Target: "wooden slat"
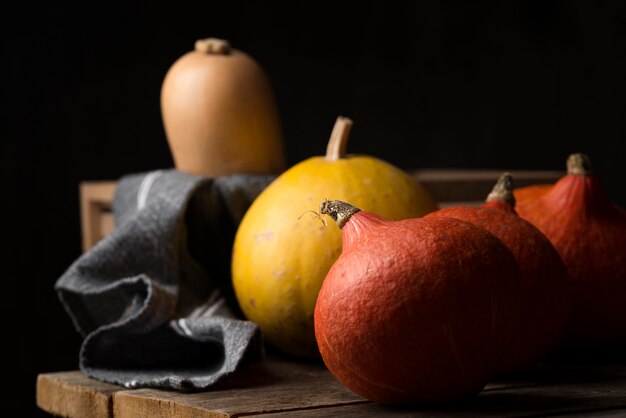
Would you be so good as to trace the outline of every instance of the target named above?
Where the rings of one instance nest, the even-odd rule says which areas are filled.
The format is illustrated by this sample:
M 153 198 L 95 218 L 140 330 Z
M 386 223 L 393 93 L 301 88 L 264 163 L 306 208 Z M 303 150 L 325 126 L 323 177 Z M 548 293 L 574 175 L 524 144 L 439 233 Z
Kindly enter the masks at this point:
M 95 240 L 99 240 L 110 234 L 115 229 L 115 223 L 113 213 L 110 211 L 103 211 L 100 216 L 99 233 Z
M 198 393 L 180 393 L 149 389 L 142 389 L 114 394 L 114 417 L 119 418 L 130 418 L 158 416 L 164 418 L 180 418 L 195 417 L 199 418 L 230 417 L 292 411 L 340 405 L 350 405 L 369 402 L 351 392 L 337 381 L 322 365 L 277 361 L 268 361 L 249 366 L 238 376 L 217 390 Z
M 438 202 L 461 201 L 483 201 L 491 190 L 497 179 L 505 170 L 464 170 L 442 169 L 429 169 L 425 170 L 417 170 L 410 172 L 433 196 Z M 559 171 L 508 170 L 513 177 L 514 188 L 537 184 L 553 183 L 565 174 Z
M 479 395 L 457 404 L 436 409 L 412 408 L 395 408 L 377 405 L 359 397 L 342 386 L 320 365 L 275 360 L 250 365 L 213 390 L 196 393 L 181 393 L 150 389 L 129 390 L 88 379 L 81 372 L 68 372 L 40 375 L 37 384 L 37 404 L 43 409 L 54 414 L 69 417 L 195 417 L 232 417 L 260 415 L 277 418 L 296 417 L 406 417 L 478 417 L 599 416 L 605 417 L 626 416 L 626 365 L 602 366 L 586 366 L 540 365 L 529 370 L 489 384 Z
M 546 366 L 537 367 L 521 375 L 488 385 L 478 396 L 452 406 L 441 408 L 402 408 L 383 406 L 372 403 L 354 405 L 336 406 L 322 409 L 294 411 L 289 413 L 275 413 L 264 415 L 264 418 L 287 418 L 334 417 L 353 418 L 383 417 L 447 418 L 458 417 L 462 418 L 491 417 L 550 417 L 554 416 L 581 417 L 626 417 L 626 366 L 604 367 L 564 366 Z
M 104 181 L 102 182 L 82 182 L 80 185 L 80 205 L 81 225 L 83 249 L 85 251 L 92 247 L 97 242 L 112 231 L 114 226 L 111 211 L 112 203 L 117 183 L 113 181 Z
M 464 205 L 478 205 L 483 202 L 499 176 L 505 170 L 465 170 L 443 169 L 410 170 L 410 174 L 429 190 L 441 207 Z M 116 181 L 87 181 L 80 184 L 83 250 L 86 251 L 102 238 L 112 232 L 114 227 L 114 222 L 111 210 L 114 193 L 117 185 Z M 513 175 L 515 187 L 521 187 L 533 184 L 552 183 L 561 177 L 564 173 L 560 171 L 540 171 L 514 170 L 509 172 Z
M 36 400 L 38 407 L 54 415 L 65 417 L 108 418 L 113 416 L 112 403 L 112 395 L 117 391 L 125 389 L 119 386 L 108 384 L 87 378 L 81 371 L 70 371 L 44 374 L 40 374 L 37 379 L 36 390 Z
M 510 408 L 499 411 L 469 410 L 436 410 L 430 409 L 418 410 L 393 408 L 370 404 L 365 405 L 345 406 L 314 409 L 280 413 L 273 413 L 262 415 L 263 418 L 375 418 L 385 417 L 396 418 L 476 418 L 488 417 L 509 418 L 588 418 L 626 418 L 626 409 L 622 407 L 614 409 L 601 410 L 594 408 L 575 412 L 567 411 L 552 413 L 547 413 L 539 408 L 536 412 L 532 413 L 515 411 L 511 403 Z M 516 404 L 523 403 L 525 399 L 510 399 Z

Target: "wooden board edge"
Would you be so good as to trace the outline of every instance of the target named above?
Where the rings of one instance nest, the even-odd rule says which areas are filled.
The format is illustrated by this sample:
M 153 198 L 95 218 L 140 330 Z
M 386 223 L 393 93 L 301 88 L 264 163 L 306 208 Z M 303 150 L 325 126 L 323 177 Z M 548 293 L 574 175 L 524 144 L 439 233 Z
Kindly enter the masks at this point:
M 113 394 L 112 405 L 112 416 L 116 418 L 161 417 L 162 418 L 227 418 L 232 416 L 231 414 L 214 411 L 209 410 L 188 404 L 180 403 L 170 399 L 164 399 L 148 395 L 139 390 L 137 391 L 121 391 Z
M 491 190 L 499 177 L 505 171 L 491 170 L 457 170 L 430 169 L 426 170 L 413 170 L 408 173 L 427 190 L 440 205 L 453 201 L 483 201 Z M 514 188 L 518 188 L 538 184 L 553 184 L 565 174 L 559 171 L 544 171 L 514 170 L 508 172 L 512 175 Z
M 79 371 L 71 371 L 67 372 L 46 373 L 37 375 L 36 388 L 36 403 L 39 408 L 54 415 L 65 417 L 108 418 L 113 417 L 112 398 L 113 393 L 126 389 L 118 386 L 90 379 Z

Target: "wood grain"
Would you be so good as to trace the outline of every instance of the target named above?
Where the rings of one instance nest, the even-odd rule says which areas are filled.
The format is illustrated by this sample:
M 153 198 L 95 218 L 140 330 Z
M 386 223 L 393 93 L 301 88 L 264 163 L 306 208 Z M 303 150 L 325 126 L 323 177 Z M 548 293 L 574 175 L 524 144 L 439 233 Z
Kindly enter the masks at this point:
M 164 418 L 183 418 L 234 417 L 281 412 L 291 412 L 300 410 L 340 405 L 354 405 L 368 402 L 343 387 L 322 365 L 276 361 L 269 361 L 249 366 L 239 375 L 215 390 L 197 393 L 179 393 L 150 389 L 140 389 L 132 391 L 114 393 L 114 417 L 119 418 L 128 418 L 158 416 Z
M 601 367 L 579 366 L 561 366 L 541 365 L 526 371 L 489 385 L 477 396 L 443 408 L 401 408 L 384 406 L 371 403 L 354 405 L 334 406 L 326 408 L 267 414 L 264 418 L 279 418 L 342 417 L 346 418 L 367 417 L 411 417 L 420 418 L 424 417 L 445 418 L 458 417 L 462 418 L 491 417 L 547 417 L 556 416 L 579 417 L 626 417 L 626 365 Z
M 264 416 L 277 418 L 342 417 L 534 417 L 542 416 L 595 417 L 626 417 L 626 367 L 623 363 L 603 366 L 589 365 L 560 365 L 542 364 L 523 372 L 493 381 L 479 395 L 443 408 L 397 408 L 378 405 L 362 399 L 339 384 L 321 364 L 312 364 L 281 360 L 272 360 L 248 366 L 212 390 L 194 393 L 182 393 L 151 389 L 128 390 L 89 379 L 79 372 L 66 372 L 40 375 L 37 384 L 37 404 L 43 409 L 54 414 L 69 417 L 159 417 L 163 418 Z
M 38 406 L 45 411 L 58 416 L 69 417 L 102 418 L 112 417 L 112 394 L 123 389 L 119 386 L 109 384 L 89 379 L 81 371 L 72 371 L 43 374 L 38 375 L 36 386 L 36 401 Z

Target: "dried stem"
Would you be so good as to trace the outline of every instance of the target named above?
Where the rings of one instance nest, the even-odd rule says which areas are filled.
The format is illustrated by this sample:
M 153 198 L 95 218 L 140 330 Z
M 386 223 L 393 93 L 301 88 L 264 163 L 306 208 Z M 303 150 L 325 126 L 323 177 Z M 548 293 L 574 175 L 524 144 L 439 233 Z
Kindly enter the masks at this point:
M 329 140 L 326 153 L 326 160 L 331 161 L 335 161 L 345 157 L 347 153 L 347 142 L 350 131 L 353 124 L 352 120 L 346 117 L 339 116 L 336 121 Z
M 497 201 L 503 201 L 514 207 L 516 203 L 515 198 L 513 192 L 513 181 L 511 173 L 506 172 L 501 175 L 494 186 L 492 190 L 486 198 L 486 202 Z
M 321 214 L 315 211 L 311 210 L 307 210 L 298 217 L 298 221 L 299 220 L 306 214 L 310 212 L 314 219 L 319 219 L 325 227 L 327 227 L 327 223 L 325 219 L 321 216 Z
M 231 49 L 230 45 L 228 41 L 216 38 L 207 38 L 195 41 L 195 50 L 201 52 L 208 54 L 218 54 L 225 55 L 229 53 Z
M 592 174 L 592 165 L 590 160 L 588 156 L 584 154 L 580 153 L 576 153 L 569 156 L 567 162 L 567 170 L 568 174 L 573 175 L 583 175 L 583 176 Z
M 326 199 L 320 203 L 320 214 L 326 214 L 330 216 L 337 224 L 340 229 L 344 226 L 347 221 L 351 218 L 350 217 L 361 210 L 345 202 L 337 200 L 330 200 Z

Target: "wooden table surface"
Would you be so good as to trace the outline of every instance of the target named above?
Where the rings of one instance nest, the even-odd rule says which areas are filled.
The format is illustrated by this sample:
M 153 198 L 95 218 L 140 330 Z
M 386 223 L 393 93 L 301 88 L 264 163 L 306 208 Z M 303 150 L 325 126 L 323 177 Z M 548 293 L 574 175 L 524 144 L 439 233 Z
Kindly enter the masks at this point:
M 68 417 L 134 417 L 184 417 L 236 417 L 261 415 L 276 418 L 299 417 L 536 417 L 556 416 L 579 417 L 626 417 L 626 364 L 606 366 L 541 364 L 526 371 L 490 383 L 480 394 L 461 403 L 440 408 L 395 408 L 374 404 L 354 394 L 344 387 L 320 364 L 301 363 L 284 360 L 271 360 L 248 365 L 217 388 L 205 392 L 183 393 L 152 389 L 126 389 L 122 387 L 91 380 L 78 371 L 40 374 L 37 381 L 37 403 L 40 408 L 53 414 Z

